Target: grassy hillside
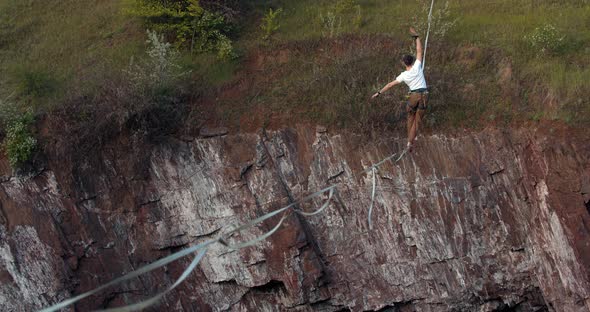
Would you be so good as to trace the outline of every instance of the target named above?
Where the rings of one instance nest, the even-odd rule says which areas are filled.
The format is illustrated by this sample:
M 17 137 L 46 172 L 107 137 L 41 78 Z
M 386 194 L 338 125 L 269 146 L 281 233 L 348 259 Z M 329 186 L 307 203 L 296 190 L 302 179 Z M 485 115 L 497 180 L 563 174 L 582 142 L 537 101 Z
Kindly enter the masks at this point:
M 558 2 L 548 1 L 436 1 L 433 33 L 430 39 L 427 76 L 433 91 L 432 97 L 433 111 L 428 121 L 431 127 L 472 127 L 489 123 L 552 120 L 557 119 L 572 125 L 581 125 L 590 120 L 590 104 L 584 95 L 590 91 L 587 82 L 590 74 L 588 67 L 590 6 L 581 1 Z M 273 56 L 249 75 L 264 71 L 260 76 L 273 78 L 249 87 L 248 102 L 236 108 L 233 97 L 221 109 L 231 120 L 253 109 L 261 113 L 271 108 L 273 117 L 286 111 L 290 118 L 300 115 L 325 123 L 345 126 L 384 122 L 384 127 L 399 119 L 399 101 L 403 99 L 404 87 L 394 91 L 391 97 L 368 108 L 366 96 L 393 78 L 401 71 L 397 60 L 401 54 L 413 51 L 406 34 L 409 25 L 425 27 L 429 1 L 274 1 L 271 6 L 284 8 L 280 28 L 272 44 L 262 45 L 257 38 L 256 25 L 249 27 L 241 39 L 247 50 Z M 327 25 L 326 18 L 331 12 L 336 17 L 332 27 Z M 342 4 L 353 2 L 352 9 L 342 10 Z M 263 15 L 264 6 L 257 6 L 257 16 Z
M 143 51 L 141 37 L 145 33 L 136 21 L 131 20 L 122 15 L 120 1 L 96 1 L 46 0 L 42 1 L 26 0 L 1 0 L 0 5 L 0 70 L 3 74 L 0 79 L 0 94 L 5 96 L 16 92 L 21 99 L 24 97 L 37 103 L 59 105 L 59 100 L 74 87 L 88 86 L 98 82 L 97 75 L 106 74 L 106 67 L 121 68 L 128 63 L 130 57 Z
M 134 1 L 128 0 L 43 0 L 0 0 L 0 98 L 3 109 L 13 105 L 19 111 L 31 110 L 38 117 L 60 119 L 44 125 L 66 124 L 88 135 L 103 128 L 93 124 L 97 115 L 106 116 L 104 123 L 129 124 L 129 118 L 165 119 L 170 110 L 181 110 L 175 122 L 199 125 L 209 123 L 250 127 L 306 121 L 357 129 L 395 126 L 400 119 L 405 87 L 398 88 L 385 98 L 370 104 L 367 100 L 371 93 L 395 77 L 402 70 L 397 59 L 404 53 L 411 53 L 413 48 L 406 34 L 408 26 L 413 25 L 424 32 L 430 1 L 344 0 L 202 1 L 204 9 L 224 15 L 231 29 L 234 58 L 218 59 L 213 52 L 196 52 L 185 44 L 179 48 L 180 57 L 176 62 L 184 74 L 165 90 L 159 90 L 147 100 L 133 91 L 128 72 L 131 61 L 147 59 L 146 28 L 151 28 L 144 19 L 126 13 Z M 427 78 L 431 87 L 431 111 L 426 122 L 429 128 L 476 127 L 491 123 L 520 123 L 524 121 L 559 120 L 574 126 L 582 126 L 590 120 L 589 82 L 590 3 L 586 0 L 571 1 L 512 0 L 437 0 L 427 62 Z M 273 22 L 278 28 L 266 39 L 260 26 L 269 8 L 283 10 Z M 174 44 L 177 37 L 168 35 L 166 39 Z M 143 102 L 154 102 L 158 107 L 146 106 Z M 48 133 L 59 134 L 61 129 L 51 129 Z M 130 123 L 144 125 L 143 120 Z

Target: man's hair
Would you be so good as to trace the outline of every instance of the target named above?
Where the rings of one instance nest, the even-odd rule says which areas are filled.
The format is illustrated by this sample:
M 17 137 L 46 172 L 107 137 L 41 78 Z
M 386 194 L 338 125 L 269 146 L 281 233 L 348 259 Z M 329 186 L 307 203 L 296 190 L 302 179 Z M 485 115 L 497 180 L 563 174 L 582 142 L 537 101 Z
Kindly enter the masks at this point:
M 407 66 L 409 66 L 413 65 L 415 61 L 415 57 L 411 55 L 404 55 L 402 59 L 403 63 Z

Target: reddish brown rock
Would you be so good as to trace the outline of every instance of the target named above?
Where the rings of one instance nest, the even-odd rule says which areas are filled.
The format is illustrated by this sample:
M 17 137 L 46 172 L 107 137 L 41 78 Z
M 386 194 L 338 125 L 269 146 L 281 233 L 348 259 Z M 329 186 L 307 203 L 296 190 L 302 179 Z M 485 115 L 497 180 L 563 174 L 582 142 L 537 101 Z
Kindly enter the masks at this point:
M 0 304 L 3 311 L 29 311 L 44 307 L 90 289 L 169 254 L 212 237 L 224 226 L 253 219 L 334 182 L 338 184 L 338 197 L 324 214 L 306 219 L 292 214 L 278 233 L 256 247 L 230 252 L 221 245 L 213 245 L 196 271 L 179 288 L 167 296 L 156 310 L 179 311 L 345 311 L 497 311 L 512 308 L 518 311 L 587 311 L 590 307 L 590 224 L 589 207 L 590 138 L 532 130 L 499 131 L 495 130 L 461 136 L 433 136 L 421 138 L 416 149 L 397 164 L 388 163 L 379 169 L 372 231 L 368 229 L 367 218 L 372 177 L 359 171 L 403 148 L 404 139 L 365 139 L 356 135 L 319 131 L 311 126 L 266 133 L 225 135 L 185 141 L 172 139 L 155 146 L 135 142 L 125 146 L 115 145 L 74 160 L 49 156 L 47 169 L 34 177 L 17 177 L 8 172 L 0 172 L 5 178 L 0 184 Z M 142 300 L 171 284 L 191 260 L 185 259 L 79 302 L 75 307 L 82 311 L 115 306 Z M 270 230 L 275 219 L 238 238 L 248 239 Z M 298 208 L 311 210 L 320 205 L 318 200 Z

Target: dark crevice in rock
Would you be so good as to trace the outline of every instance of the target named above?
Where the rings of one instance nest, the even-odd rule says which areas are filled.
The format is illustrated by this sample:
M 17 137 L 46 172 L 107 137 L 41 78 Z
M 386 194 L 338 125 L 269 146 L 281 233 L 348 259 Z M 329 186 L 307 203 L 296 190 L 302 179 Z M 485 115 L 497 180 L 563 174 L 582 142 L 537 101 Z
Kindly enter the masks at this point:
M 182 141 L 186 143 L 192 143 L 195 139 L 195 137 L 187 135 L 182 135 L 176 138 L 175 136 L 175 139 Z
M 45 167 L 43 167 L 39 169 L 35 172 L 33 174 L 31 178 L 33 179 L 38 177 L 42 175 L 43 174 L 48 171 Z
M 433 261 L 427 263 L 430 264 L 434 264 L 445 263 L 451 260 L 457 260 L 457 258 L 453 257 L 449 257 L 451 258 L 447 258 Z
M 143 202 L 139 204 L 139 207 L 141 207 L 152 204 L 156 203 L 161 202 L 161 198 L 156 198 L 158 199 L 149 200 L 145 202 Z
M 486 308 L 486 311 L 503 312 L 513 311 L 516 312 L 526 312 L 530 311 L 543 312 L 550 311 L 545 301 L 545 299 L 540 289 L 536 287 L 527 289 L 524 293 L 520 295 L 517 302 L 506 302 L 506 300 L 501 297 L 495 297 L 487 299 L 481 302 L 481 306 Z
M 270 281 L 262 285 L 249 288 L 251 292 L 253 292 L 266 293 L 264 294 L 275 293 L 286 292 L 286 288 L 285 284 L 281 281 L 277 280 L 270 280 Z
M 9 221 L 8 216 L 4 210 L 1 200 L 0 202 L 0 225 L 3 225 L 7 228 L 9 228 L 8 219 Z
M 406 301 L 396 302 L 386 305 L 381 308 L 377 310 L 365 310 L 365 312 L 411 312 L 416 311 L 416 309 L 414 303 L 415 300 L 408 300 Z
M 283 294 L 287 292 L 285 284 L 281 281 L 272 279 L 266 283 L 261 285 L 248 288 L 246 292 L 239 297 L 239 299 L 231 303 L 229 308 L 222 310 L 225 311 L 232 311 L 232 307 L 246 299 L 250 296 L 257 294 L 261 294 L 275 296 L 281 294 Z M 228 280 L 215 282 L 215 284 L 222 285 L 230 287 L 241 287 L 234 278 Z
M 93 195 L 79 199 L 76 203 L 78 205 L 82 204 L 88 201 L 92 201 L 96 199 L 98 196 L 98 194 L 95 194 Z
M 18 246 L 16 246 L 16 244 L 13 240 L 9 240 L 8 243 L 8 244 L 10 251 L 14 258 L 14 266 L 17 272 L 20 273 L 21 273 L 20 253 L 19 252 Z
M 315 311 L 337 311 L 342 312 L 347 311 L 351 311 L 351 309 L 343 305 L 335 305 L 331 302 L 332 298 L 327 298 L 325 299 L 310 303 L 309 306 L 310 307 Z
M 328 298 L 321 300 L 313 302 L 312 301 L 309 305 L 312 307 L 315 307 L 327 305 L 332 306 L 330 303 L 331 298 Z
M 345 173 L 345 170 L 342 170 L 340 171 L 334 175 L 330 176 L 327 181 L 327 183 L 329 183 L 333 181 L 335 179 L 339 177 Z
M 250 263 L 246 266 L 251 267 L 259 265 L 264 264 L 267 262 L 265 259 L 264 259 L 260 260 L 259 260 L 253 263 Z
M 497 312 L 529 312 L 527 311 L 543 312 L 548 311 L 547 307 L 543 306 L 531 305 L 527 303 L 517 303 L 516 305 L 512 305 L 506 304 L 500 300 L 492 300 L 487 302 L 486 301 L 488 311 Z
M 206 233 L 198 235 L 190 235 L 191 238 L 200 238 L 200 239 L 204 238 L 208 238 L 214 236 L 216 236 L 222 228 L 223 227 L 221 227 L 216 228 L 216 229 Z
M 225 135 L 229 133 L 229 129 L 224 127 L 216 128 L 212 128 L 204 127 L 200 129 L 199 135 L 204 138 L 211 138 Z
M 588 213 L 590 214 L 590 201 L 589 199 L 586 203 L 585 201 L 585 207 Z
M 126 294 L 130 294 L 137 293 L 140 291 L 138 290 L 125 290 L 123 291 L 117 291 L 109 293 L 103 300 L 100 306 L 101 309 L 105 309 L 110 308 L 111 303 L 115 301 L 118 297 L 123 296 Z
M 76 254 L 72 246 L 72 244 L 67 237 L 63 227 L 63 222 L 60 222 L 53 214 L 49 214 L 53 221 L 53 227 L 56 231 L 61 247 L 64 251 L 62 258 L 70 260 L 65 262 L 70 264 L 68 265 L 72 271 L 76 271 L 78 268 L 79 258 Z
M 304 216 L 294 213 L 305 235 L 305 237 L 311 248 L 318 258 L 322 273 L 320 279 L 324 279 L 323 283 L 326 284 L 330 282 L 330 274 L 327 265 L 328 262 L 325 256 L 321 250 L 317 241 L 312 231 L 311 226 Z M 279 181 L 288 198 L 290 203 L 296 202 L 294 197 L 280 169 L 273 160 L 269 150 L 264 141 L 261 144 L 266 152 L 267 158 L 273 167 L 279 178 Z M 263 140 L 270 141 L 266 132 L 263 129 L 262 136 Z M 302 208 L 295 204 L 294 209 L 300 209 Z
M 0 176 L 0 184 L 6 183 L 10 181 L 12 178 L 12 176 L 7 175 L 4 175 Z
M 256 147 L 256 158 L 255 165 L 257 169 L 260 169 L 264 167 L 268 161 L 268 157 L 269 153 L 266 148 L 265 144 L 261 141 Z
M 253 166 L 253 164 L 251 163 L 248 164 L 240 168 L 240 179 L 242 180 L 247 173 Z
M 158 250 L 170 250 L 170 253 L 173 254 L 183 249 L 187 246 L 188 246 L 188 243 L 181 243 L 181 244 L 170 246 Z
M 491 169 L 490 168 L 487 172 L 489 176 L 491 179 L 492 183 L 496 183 L 495 176 L 504 172 L 505 170 L 506 169 L 498 165 L 495 166 L 495 168 Z
M 236 280 L 232 278 L 232 279 L 218 281 L 214 282 L 214 283 L 218 285 L 235 286 L 235 287 L 239 286 L 239 285 Z

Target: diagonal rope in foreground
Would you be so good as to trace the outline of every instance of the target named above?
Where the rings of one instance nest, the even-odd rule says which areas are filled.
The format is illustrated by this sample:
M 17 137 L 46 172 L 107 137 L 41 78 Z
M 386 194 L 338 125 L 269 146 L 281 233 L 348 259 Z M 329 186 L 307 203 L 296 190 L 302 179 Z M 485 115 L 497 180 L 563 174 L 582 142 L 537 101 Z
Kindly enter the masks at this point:
M 223 231 L 215 238 L 177 252 L 111 281 L 90 291 L 84 293 L 42 310 L 39 312 L 50 312 L 57 311 L 73 304 L 83 299 L 98 293 L 107 288 L 123 282 L 132 279 L 161 267 L 192 254 L 197 253 L 194 259 L 177 280 L 170 286 L 163 291 L 148 299 L 131 305 L 115 308 L 97 311 L 120 312 L 125 312 L 136 311 L 144 309 L 155 304 L 167 294 L 177 287 L 190 275 L 200 262 L 205 255 L 208 249 L 212 244 L 219 243 L 227 247 L 231 250 L 237 250 L 252 246 L 266 239 L 275 233 L 281 226 L 289 214 L 289 213 L 294 212 L 304 216 L 312 216 L 317 215 L 325 211 L 334 196 L 337 192 L 337 184 L 334 184 L 307 196 L 286 206 L 271 212 L 227 231 Z M 230 244 L 226 241 L 238 233 L 251 228 L 271 218 L 283 214 L 279 222 L 268 232 L 264 234 L 246 242 L 235 244 Z M 395 159 L 396 153 L 369 167 L 361 173 L 372 171 L 373 175 L 373 186 L 371 198 L 371 203 L 368 218 L 369 228 L 372 229 L 371 215 L 372 213 L 376 190 L 376 172 L 379 167 L 388 161 Z M 306 212 L 294 208 L 300 204 L 309 201 L 326 193 L 329 192 L 328 197 L 320 208 L 312 212 Z M 395 163 L 399 162 L 407 152 L 406 148 L 394 162 Z

